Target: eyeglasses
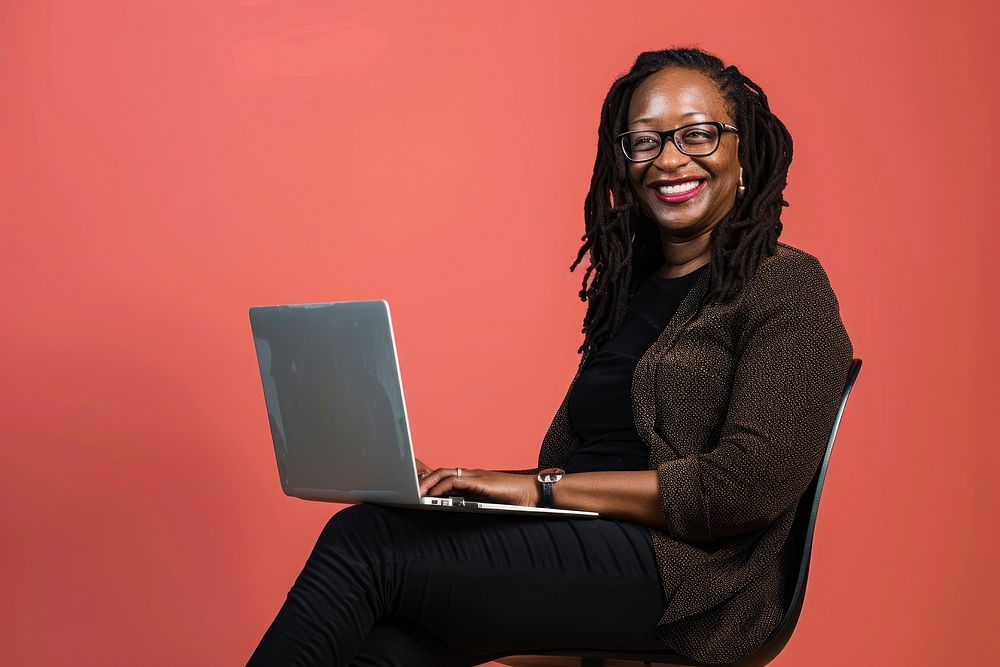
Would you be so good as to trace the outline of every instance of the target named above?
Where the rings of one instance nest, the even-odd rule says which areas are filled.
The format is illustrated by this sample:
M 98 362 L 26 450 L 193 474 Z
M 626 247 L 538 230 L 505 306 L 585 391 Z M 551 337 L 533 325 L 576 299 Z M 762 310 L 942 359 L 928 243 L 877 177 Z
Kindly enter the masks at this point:
M 720 142 L 720 137 L 723 132 L 733 132 L 738 134 L 738 128 L 715 120 L 682 126 L 673 130 L 660 132 L 649 130 L 641 130 L 626 132 L 618 135 L 625 157 L 632 162 L 644 162 L 653 160 L 659 157 L 667 141 L 672 140 L 677 149 L 683 154 L 696 157 L 704 157 L 716 152 Z

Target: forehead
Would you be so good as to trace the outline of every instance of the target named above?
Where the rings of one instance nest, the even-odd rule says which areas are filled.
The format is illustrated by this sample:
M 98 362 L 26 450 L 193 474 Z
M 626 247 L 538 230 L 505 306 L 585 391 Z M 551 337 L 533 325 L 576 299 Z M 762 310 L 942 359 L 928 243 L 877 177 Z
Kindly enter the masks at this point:
M 733 122 L 726 110 L 725 100 L 718 86 L 712 79 L 698 71 L 682 68 L 671 67 L 659 71 L 649 76 L 639 84 L 633 92 L 629 105 L 628 118 L 629 125 L 662 125 L 671 127 L 701 120 L 720 120 L 726 122 Z

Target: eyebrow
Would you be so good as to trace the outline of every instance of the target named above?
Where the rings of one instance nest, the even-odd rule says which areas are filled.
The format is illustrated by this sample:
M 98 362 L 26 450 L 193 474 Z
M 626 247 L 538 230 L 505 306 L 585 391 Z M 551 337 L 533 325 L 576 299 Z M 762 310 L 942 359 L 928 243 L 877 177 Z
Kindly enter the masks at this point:
M 705 112 L 693 111 L 682 114 L 681 117 L 685 117 L 695 115 L 711 115 Z M 632 121 L 633 123 L 637 123 L 650 122 L 656 120 L 656 118 L 642 117 L 644 118 L 639 118 Z

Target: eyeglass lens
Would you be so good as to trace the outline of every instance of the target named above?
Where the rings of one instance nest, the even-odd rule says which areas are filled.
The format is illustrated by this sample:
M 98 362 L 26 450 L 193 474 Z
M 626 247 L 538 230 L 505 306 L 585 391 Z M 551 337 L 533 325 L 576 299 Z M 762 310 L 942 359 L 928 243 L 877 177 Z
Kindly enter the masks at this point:
M 710 154 L 716 149 L 719 138 L 719 131 L 716 126 L 707 124 L 690 126 L 682 129 L 674 134 L 674 142 L 683 153 L 694 156 Z M 652 159 L 659 155 L 661 140 L 659 135 L 653 132 L 634 132 L 623 137 L 622 145 L 626 155 L 629 159 L 638 161 Z

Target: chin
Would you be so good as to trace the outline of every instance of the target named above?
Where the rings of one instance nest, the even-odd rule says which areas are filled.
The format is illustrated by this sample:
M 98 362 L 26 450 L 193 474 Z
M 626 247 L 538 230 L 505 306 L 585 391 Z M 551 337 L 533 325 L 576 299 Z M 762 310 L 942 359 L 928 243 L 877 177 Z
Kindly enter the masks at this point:
M 653 218 L 659 227 L 666 230 L 680 232 L 698 227 L 699 223 L 702 218 L 701 216 L 691 216 L 693 217 L 682 219 L 671 219 L 667 220 L 659 218 Z

